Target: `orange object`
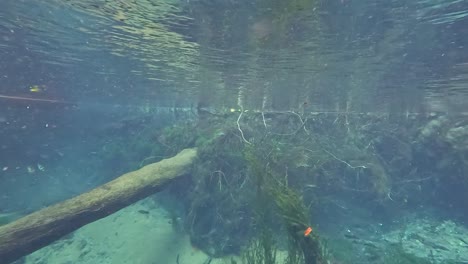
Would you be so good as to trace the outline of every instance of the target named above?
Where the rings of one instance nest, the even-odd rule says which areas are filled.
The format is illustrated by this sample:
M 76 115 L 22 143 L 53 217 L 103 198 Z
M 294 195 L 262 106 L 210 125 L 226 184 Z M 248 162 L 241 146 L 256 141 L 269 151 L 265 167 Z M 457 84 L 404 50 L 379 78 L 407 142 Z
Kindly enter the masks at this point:
M 311 227 L 307 227 L 307 228 L 304 232 L 304 236 L 306 237 L 310 235 L 313 229 Z

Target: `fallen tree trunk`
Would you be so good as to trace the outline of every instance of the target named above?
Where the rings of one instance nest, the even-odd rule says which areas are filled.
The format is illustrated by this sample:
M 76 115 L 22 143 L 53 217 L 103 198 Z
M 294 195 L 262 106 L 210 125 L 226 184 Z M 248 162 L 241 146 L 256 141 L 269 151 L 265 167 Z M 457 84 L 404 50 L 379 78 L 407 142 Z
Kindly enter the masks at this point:
M 0 263 L 9 263 L 35 251 L 70 233 L 87 224 L 109 215 L 131 204 L 156 192 L 173 179 L 187 173 L 197 153 L 195 149 L 185 149 L 175 156 L 146 166 L 138 170 L 127 173 L 112 181 L 88 192 L 58 204 L 43 209 L 0 227 Z

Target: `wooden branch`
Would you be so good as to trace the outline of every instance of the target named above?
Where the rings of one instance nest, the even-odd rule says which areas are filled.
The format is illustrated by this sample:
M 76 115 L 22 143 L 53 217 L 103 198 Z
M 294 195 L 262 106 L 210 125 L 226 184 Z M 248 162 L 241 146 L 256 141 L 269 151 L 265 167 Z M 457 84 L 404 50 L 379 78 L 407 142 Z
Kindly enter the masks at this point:
M 196 149 L 185 149 L 175 156 L 146 166 L 138 170 L 127 173 L 112 181 L 88 192 L 76 197 L 38 211 L 26 216 L 6 225 L 0 227 L 0 263 L 10 263 L 47 245 L 87 224 L 100 219 L 158 191 L 173 179 L 187 173 L 197 154 Z

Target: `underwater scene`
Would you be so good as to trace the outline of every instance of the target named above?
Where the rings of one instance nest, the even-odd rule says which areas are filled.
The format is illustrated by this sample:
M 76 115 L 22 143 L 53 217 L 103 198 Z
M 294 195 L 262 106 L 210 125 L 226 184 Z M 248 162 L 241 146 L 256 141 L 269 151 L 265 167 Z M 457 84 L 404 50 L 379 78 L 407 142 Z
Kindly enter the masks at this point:
M 456 0 L 43 0 L 1 0 L 0 5 L 0 264 L 357 264 L 468 264 L 468 1 Z

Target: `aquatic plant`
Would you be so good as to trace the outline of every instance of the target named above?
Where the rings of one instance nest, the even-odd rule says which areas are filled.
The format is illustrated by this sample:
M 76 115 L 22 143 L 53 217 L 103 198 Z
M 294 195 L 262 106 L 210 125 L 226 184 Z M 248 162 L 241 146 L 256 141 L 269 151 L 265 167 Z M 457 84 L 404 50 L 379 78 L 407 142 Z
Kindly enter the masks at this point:
M 261 232 L 260 236 L 251 242 L 251 244 L 248 249 L 243 252 L 242 258 L 243 264 L 277 264 L 277 249 L 276 244 L 274 240 L 273 234 L 273 230 L 268 230 L 265 227 Z
M 263 254 L 249 254 L 249 257 L 256 256 L 257 262 L 260 257 L 260 259 L 271 260 L 271 240 L 269 236 L 265 236 L 267 225 L 269 221 L 267 217 L 269 208 L 268 202 L 273 203 L 275 211 L 282 220 L 288 239 L 288 253 L 284 263 L 290 264 L 299 263 L 303 260 L 307 264 L 323 263 L 325 257 L 321 254 L 325 252 L 319 241 L 318 237 L 315 233 L 304 235 L 304 231 L 310 226 L 308 217 L 309 211 L 298 194 L 292 189 L 288 187 L 287 177 L 285 180 L 267 166 L 261 164 L 269 164 L 266 162 L 261 162 L 256 154 L 255 146 L 249 146 L 246 151 L 246 159 L 249 163 L 250 169 L 256 179 L 257 200 L 260 205 L 255 208 L 257 219 L 260 225 L 260 236 L 257 242 L 254 243 L 250 251 L 257 252 L 259 247 L 267 248 Z M 275 263 L 273 262 L 264 262 L 267 263 Z
M 309 237 L 302 234 L 311 223 L 310 218 L 315 209 L 337 203 L 337 199 L 350 198 L 369 206 L 379 206 L 389 217 L 396 216 L 395 211 L 400 202 L 410 196 L 420 182 L 426 182 L 411 170 L 411 162 L 415 162 L 409 140 L 398 139 L 399 133 L 408 136 L 418 124 L 411 123 L 407 131 L 389 125 L 377 117 L 349 117 L 309 116 L 293 113 L 267 113 L 249 112 L 244 114 L 239 122 L 239 112 L 228 112 L 208 113 L 196 123 L 181 125 L 165 131 L 170 135 L 161 135 L 169 145 L 191 144 L 199 148 L 199 159 L 193 169 L 190 186 L 183 197 L 186 209 L 185 228 L 191 235 L 192 243 L 213 256 L 222 256 L 228 254 L 238 254 L 245 250 L 248 259 L 274 259 L 272 253 L 287 249 L 287 263 L 319 263 L 328 259 L 327 248 L 314 231 Z M 394 147 L 390 155 L 385 152 L 390 146 Z M 270 232 L 275 231 L 271 237 L 263 235 Z M 243 131 L 244 139 L 240 134 L 239 128 Z M 289 237 L 280 241 L 278 237 Z
M 249 227 L 251 209 L 248 205 L 252 200 L 251 192 L 247 184 L 249 179 L 242 154 L 244 146 L 238 139 L 232 128 L 226 127 L 224 122 L 212 122 L 219 118 L 214 116 L 204 121 L 211 124 L 199 124 L 196 129 L 199 136 L 195 143 L 199 151 L 199 158 L 192 170 L 191 187 L 183 198 L 187 212 L 185 228 L 191 236 L 191 240 L 194 245 L 213 256 L 220 256 L 239 253 L 241 248 L 249 238 Z

